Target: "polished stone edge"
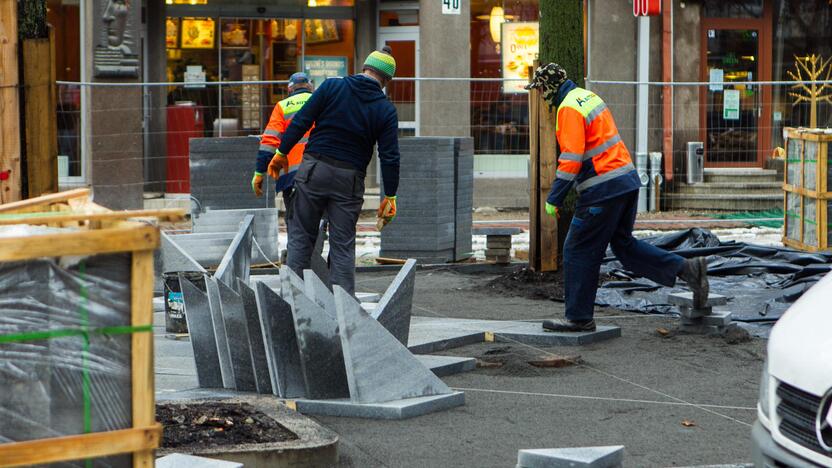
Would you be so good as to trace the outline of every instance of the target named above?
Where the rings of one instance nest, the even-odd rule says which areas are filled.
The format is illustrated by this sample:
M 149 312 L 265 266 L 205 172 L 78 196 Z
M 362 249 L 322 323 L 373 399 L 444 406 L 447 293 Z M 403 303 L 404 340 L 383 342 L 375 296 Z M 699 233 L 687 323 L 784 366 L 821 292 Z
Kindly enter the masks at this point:
M 472 344 L 481 343 L 485 341 L 485 332 L 475 332 L 468 334 L 455 336 L 450 338 L 433 341 L 410 346 L 408 348 L 413 354 L 428 354 L 432 353 L 460 347 Z
M 518 451 L 518 458 L 517 467 L 522 468 L 618 468 L 622 466 L 625 446 L 617 446 L 582 447 L 564 448 L 538 449 L 522 449 Z
M 296 400 L 287 400 L 287 404 L 295 407 L 298 412 L 307 415 L 350 417 L 370 419 L 401 420 L 458 407 L 465 404 L 464 392 L 455 392 L 448 394 L 404 399 L 381 403 L 367 404 L 352 403 L 349 399 L 315 400 L 300 399 Z
M 595 332 L 575 333 L 543 332 L 535 333 L 494 332 L 495 341 L 502 342 L 512 342 L 531 345 L 550 346 L 575 346 L 584 345 L 621 337 L 621 328 L 616 326 L 598 326 Z
M 414 355 L 418 360 L 438 377 L 443 377 L 472 371 L 476 369 L 476 359 L 468 357 L 445 356 L 429 355 Z

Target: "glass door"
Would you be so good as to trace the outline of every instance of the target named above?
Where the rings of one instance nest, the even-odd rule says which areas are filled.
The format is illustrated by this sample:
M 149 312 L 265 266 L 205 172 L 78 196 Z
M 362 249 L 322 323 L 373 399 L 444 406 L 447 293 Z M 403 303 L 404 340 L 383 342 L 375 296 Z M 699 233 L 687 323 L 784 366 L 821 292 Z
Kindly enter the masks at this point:
M 395 79 L 387 87 L 386 92 L 390 100 L 396 108 L 398 115 L 400 136 L 419 136 L 419 83 L 413 79 L 419 76 L 418 69 L 419 58 L 418 49 L 418 27 L 398 27 L 394 28 L 382 28 L 378 35 L 378 49 L 386 45 L 391 47 L 397 67 Z
M 760 142 L 760 118 L 762 114 L 763 99 L 760 87 L 748 83 L 761 80 L 760 33 L 755 29 L 721 29 L 711 28 L 706 30 L 706 79 L 709 84 L 704 91 L 706 166 L 758 166 Z

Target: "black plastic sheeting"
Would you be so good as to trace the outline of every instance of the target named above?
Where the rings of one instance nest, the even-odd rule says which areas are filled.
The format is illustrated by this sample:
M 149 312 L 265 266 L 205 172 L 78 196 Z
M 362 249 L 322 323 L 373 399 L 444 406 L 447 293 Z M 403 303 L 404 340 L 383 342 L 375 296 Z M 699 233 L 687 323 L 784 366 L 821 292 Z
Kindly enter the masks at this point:
M 832 254 L 804 252 L 782 247 L 763 246 L 739 242 L 721 242 L 716 235 L 705 229 L 691 229 L 641 239 L 644 241 L 687 258 L 707 256 L 711 292 L 730 297 L 728 304 L 717 309 L 732 311 L 734 321 L 762 324 L 774 322 L 807 290 L 832 269 Z M 672 292 L 687 291 L 686 285 L 680 279 L 674 288 L 667 288 L 645 278 L 637 277 L 624 269 L 609 251 L 602 266 L 602 273 L 606 273 L 618 279 L 606 283 L 599 289 L 596 298 L 596 305 L 634 312 L 658 314 L 678 314 L 678 309 L 667 302 L 667 295 Z

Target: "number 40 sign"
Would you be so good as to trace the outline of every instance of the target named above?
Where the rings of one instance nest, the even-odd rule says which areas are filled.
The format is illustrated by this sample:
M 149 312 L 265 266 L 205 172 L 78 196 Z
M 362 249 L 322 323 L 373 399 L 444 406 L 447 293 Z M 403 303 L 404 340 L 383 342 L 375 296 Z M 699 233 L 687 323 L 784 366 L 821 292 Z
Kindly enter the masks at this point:
M 461 6 L 460 4 L 461 0 L 442 0 L 442 14 L 461 15 Z

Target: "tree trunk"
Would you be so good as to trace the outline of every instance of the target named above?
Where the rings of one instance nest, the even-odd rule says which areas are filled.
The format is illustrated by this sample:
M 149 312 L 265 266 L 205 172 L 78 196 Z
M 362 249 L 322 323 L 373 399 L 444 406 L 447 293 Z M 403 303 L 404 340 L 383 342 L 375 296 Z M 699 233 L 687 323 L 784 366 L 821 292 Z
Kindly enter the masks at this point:
M 560 64 L 567 71 L 567 76 L 579 86 L 584 86 L 584 0 L 558 0 L 556 1 L 541 1 L 539 25 L 540 35 L 540 46 L 539 57 L 541 64 L 552 62 Z M 573 189 L 567 196 L 558 221 L 558 251 L 562 260 L 563 245 L 574 213 L 576 201 L 576 194 Z

